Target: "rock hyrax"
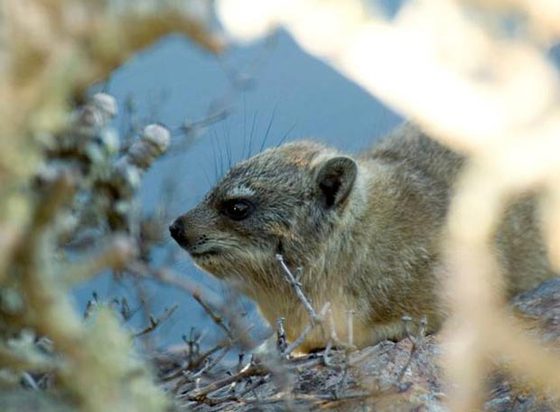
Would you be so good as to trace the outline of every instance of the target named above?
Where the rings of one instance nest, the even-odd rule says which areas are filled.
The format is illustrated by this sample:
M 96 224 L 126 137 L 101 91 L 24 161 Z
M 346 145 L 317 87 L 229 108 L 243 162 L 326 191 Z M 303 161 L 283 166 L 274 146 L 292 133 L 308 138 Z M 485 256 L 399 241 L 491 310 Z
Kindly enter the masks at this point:
M 353 310 L 353 342 L 361 347 L 386 338 L 397 339 L 404 335 L 403 315 L 418 319 L 426 315 L 429 331 L 437 329 L 445 315 L 438 298 L 443 270 L 439 250 L 453 184 L 464 162 L 463 158 L 430 139 L 413 126 L 404 125 L 371 149 L 352 158 L 315 142 L 298 141 L 267 150 L 234 166 L 195 208 L 176 219 L 170 228 L 173 238 L 190 253 L 197 266 L 219 278 L 229 281 L 257 302 L 262 314 L 272 324 L 283 316 L 288 339 L 294 340 L 307 324 L 309 317 L 282 273 L 275 254 L 281 253 L 290 269 L 301 268 L 300 280 L 304 292 L 317 310 L 330 301 L 337 335 L 346 340 L 348 311 Z M 506 273 L 507 292 L 509 296 L 532 287 L 553 274 L 547 263 L 533 199 L 527 198 L 509 207 L 496 237 L 496 252 Z M 306 351 L 325 346 L 327 337 L 320 327 L 308 336 L 301 349 Z

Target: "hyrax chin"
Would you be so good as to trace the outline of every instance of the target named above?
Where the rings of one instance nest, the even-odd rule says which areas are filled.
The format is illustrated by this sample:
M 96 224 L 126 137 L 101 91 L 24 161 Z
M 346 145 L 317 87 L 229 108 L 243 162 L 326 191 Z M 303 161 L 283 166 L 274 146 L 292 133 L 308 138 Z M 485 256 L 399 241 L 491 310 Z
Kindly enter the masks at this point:
M 317 312 L 329 301 L 337 337 L 341 340 L 348 339 L 348 311 L 353 311 L 353 343 L 360 347 L 385 339 L 398 339 L 404 335 L 403 315 L 408 315 L 414 319 L 427 318 L 429 331 L 437 329 L 445 313 L 437 297 L 445 270 L 440 261 L 439 248 L 453 184 L 464 162 L 463 158 L 424 136 L 418 129 L 407 125 L 399 129 L 371 150 L 352 157 L 340 154 L 335 150 L 310 141 L 299 141 L 268 150 L 234 166 L 195 208 L 176 219 L 170 228 L 172 237 L 191 255 L 197 265 L 206 271 L 233 284 L 256 301 L 264 317 L 272 324 L 280 317 L 284 317 L 288 339 L 295 340 L 309 321 L 307 313 L 288 283 L 276 258 L 279 252 L 291 269 L 301 268 L 299 282 Z M 496 236 L 496 253 L 505 271 L 508 296 L 522 291 L 553 275 L 546 261 L 532 199 L 525 199 L 510 207 Z M 326 346 L 329 332 L 316 327 L 300 349 L 306 351 Z

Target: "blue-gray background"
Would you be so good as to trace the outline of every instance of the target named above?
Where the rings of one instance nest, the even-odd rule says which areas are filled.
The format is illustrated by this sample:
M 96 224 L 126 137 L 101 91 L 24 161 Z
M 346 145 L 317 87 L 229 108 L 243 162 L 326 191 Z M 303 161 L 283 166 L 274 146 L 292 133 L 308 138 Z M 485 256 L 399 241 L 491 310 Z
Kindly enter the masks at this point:
M 364 91 L 326 65 L 303 52 L 287 34 L 280 32 L 272 38 L 250 46 L 231 49 L 222 58 L 210 55 L 183 37 L 171 36 L 134 57 L 114 74 L 104 86 L 119 102 L 121 113 L 114 125 L 122 131 L 129 121 L 123 110 L 127 101 L 133 101 L 141 123 L 157 121 L 173 129 L 175 145 L 184 139 L 178 127 L 186 121 L 205 118 L 209 113 L 222 108 L 233 109 L 227 118 L 209 127 L 184 151 L 176 151 L 157 162 L 146 176 L 140 196 L 143 209 L 148 212 L 165 202 L 171 216 L 177 216 L 196 204 L 216 180 L 222 169 L 246 155 L 251 141 L 251 152 L 256 153 L 263 142 L 265 146 L 275 145 L 287 135 L 287 140 L 312 137 L 349 152 L 355 152 L 369 145 L 400 122 L 399 118 Z M 207 332 L 206 344 L 220 337 L 217 328 L 193 299 L 181 292 L 149 282 L 145 285 L 155 314 L 176 303 L 180 306 L 170 319 L 158 331 L 157 338 L 160 347 L 176 343 L 193 327 Z M 114 281 L 110 275 L 103 275 L 76 290 L 77 303 L 82 309 L 94 289 L 101 299 L 125 296 L 134 301 L 130 281 Z M 204 286 L 222 294 L 225 286 L 195 268 L 188 257 L 169 239 L 154 258 L 169 252 L 181 253 L 175 268 L 184 276 L 192 278 Z M 251 305 L 246 303 L 251 322 L 259 324 L 259 319 Z M 130 323 L 133 329 L 139 329 L 144 321 L 138 316 Z M 168 199 L 163 192 L 166 187 L 172 187 L 172 196 Z M 262 325 L 254 330 L 263 332 Z M 270 123 L 270 131 L 263 141 Z

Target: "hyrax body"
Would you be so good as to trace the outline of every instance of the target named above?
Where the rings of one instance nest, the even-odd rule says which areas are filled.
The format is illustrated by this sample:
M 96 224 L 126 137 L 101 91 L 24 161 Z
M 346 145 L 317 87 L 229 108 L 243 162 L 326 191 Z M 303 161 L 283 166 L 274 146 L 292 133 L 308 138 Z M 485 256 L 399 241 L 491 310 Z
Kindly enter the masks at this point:
M 301 268 L 299 279 L 303 290 L 317 311 L 330 301 L 337 337 L 342 340 L 347 339 L 348 311 L 353 311 L 353 342 L 361 347 L 386 338 L 397 339 L 404 335 L 403 315 L 415 318 L 427 317 L 429 330 L 434 330 L 440 325 L 445 312 L 438 296 L 445 271 L 440 258 L 442 235 L 454 182 L 464 162 L 463 158 L 423 135 L 418 129 L 407 125 L 399 129 L 371 150 L 353 158 L 339 154 L 336 150 L 308 141 L 294 142 L 268 150 L 234 166 L 194 209 L 179 217 L 170 228 L 173 237 L 192 257 L 197 265 L 211 274 L 231 282 L 258 303 L 262 315 L 272 324 L 280 317 L 284 317 L 288 339 L 295 340 L 310 319 L 288 283 L 276 258 L 279 252 L 291 269 Z M 525 199 L 510 207 L 496 236 L 496 252 L 505 271 L 507 292 L 509 296 L 532 287 L 553 274 L 547 263 L 533 199 Z M 306 351 L 326 346 L 328 337 L 320 327 L 305 339 L 301 350 Z

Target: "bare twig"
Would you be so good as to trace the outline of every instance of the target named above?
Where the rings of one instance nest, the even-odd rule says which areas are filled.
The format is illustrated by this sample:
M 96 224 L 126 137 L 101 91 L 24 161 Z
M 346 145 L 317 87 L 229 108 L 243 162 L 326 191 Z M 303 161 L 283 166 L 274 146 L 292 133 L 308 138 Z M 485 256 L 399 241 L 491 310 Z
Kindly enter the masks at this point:
M 218 327 L 220 327 L 226 334 L 231 341 L 235 340 L 235 338 L 229 327 L 225 323 L 223 317 L 218 314 L 217 311 L 212 308 L 202 297 L 200 290 L 195 290 L 192 296 L 202 307 Z
M 277 338 L 276 345 L 277 349 L 280 354 L 284 354 L 287 347 L 287 342 L 285 333 L 284 324 L 285 318 L 281 317 L 277 319 L 277 323 L 276 334 Z
M 176 304 L 170 308 L 166 308 L 162 314 L 158 317 L 153 317 L 155 316 L 150 315 L 149 319 L 150 321 L 149 325 L 139 332 L 133 333 L 133 337 L 139 337 L 145 335 L 154 331 L 159 326 L 168 319 L 169 319 L 178 307 L 178 305 Z
M 424 315 L 420 321 L 420 325 L 415 335 L 411 332 L 409 326 L 412 321 L 412 318 L 408 316 L 403 316 L 401 321 L 405 322 L 405 330 L 407 334 L 407 337 L 410 341 L 412 345 L 410 351 L 407 361 L 399 373 L 396 380 L 399 385 L 410 366 L 415 355 L 425 336 L 425 332 L 427 324 L 427 319 Z
M 219 343 L 211 348 L 200 354 L 194 360 L 190 359 L 188 365 L 189 369 L 194 369 L 198 367 L 202 364 L 206 362 L 212 355 L 221 350 L 224 350 L 224 353 L 228 352 L 224 349 L 228 349 L 230 347 L 229 342 L 223 342 Z M 209 368 L 204 368 L 202 369 L 206 370 Z
M 307 336 L 318 324 L 318 322 L 314 321 L 312 317 L 300 334 L 297 339 L 296 339 L 285 349 L 284 355 L 286 356 L 290 354 L 302 344 L 305 340 Z M 330 302 L 327 302 L 323 307 L 320 312 L 318 318 L 320 323 L 323 318 L 327 312 L 330 307 Z
M 321 317 L 317 315 L 317 314 L 308 298 L 305 295 L 302 289 L 302 285 L 296 278 L 286 264 L 282 255 L 280 254 L 276 254 L 276 258 L 280 265 L 287 280 L 300 302 L 301 302 L 308 313 L 310 318 L 314 322 L 321 322 Z
M 243 370 L 236 374 L 213 382 L 202 388 L 200 388 L 192 391 L 186 396 L 191 400 L 199 402 L 203 402 L 207 397 L 207 395 L 220 389 L 232 383 L 250 376 L 256 376 L 268 373 L 268 371 L 261 366 L 256 364 L 250 363 Z
M 224 306 L 218 303 L 222 301 L 219 297 L 208 290 L 202 291 L 199 285 L 183 277 L 176 275 L 169 267 L 159 268 L 152 268 L 139 262 L 135 262 L 127 267 L 129 271 L 142 276 L 149 277 L 167 284 L 172 285 L 177 287 L 191 296 L 198 302 L 210 317 L 226 334 L 231 341 L 235 340 L 235 336 L 230 329 L 224 322 L 224 316 L 218 313 L 224 313 L 225 311 L 216 312 L 215 307 L 221 308 Z
M 334 366 L 330 359 L 330 356 L 332 348 L 332 340 L 328 340 L 327 345 L 322 354 L 322 356 L 323 362 L 325 366 L 330 367 Z

